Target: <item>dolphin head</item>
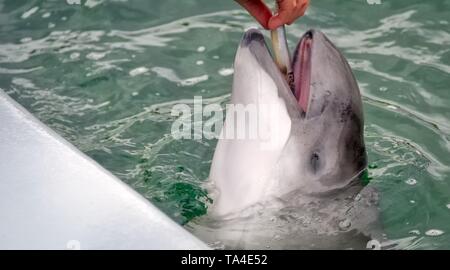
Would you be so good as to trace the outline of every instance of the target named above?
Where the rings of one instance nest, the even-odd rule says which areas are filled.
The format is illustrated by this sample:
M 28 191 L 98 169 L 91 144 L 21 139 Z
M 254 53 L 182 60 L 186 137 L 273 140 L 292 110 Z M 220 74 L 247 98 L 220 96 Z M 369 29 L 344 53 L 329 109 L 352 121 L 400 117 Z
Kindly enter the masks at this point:
M 323 192 L 332 191 L 339 187 L 346 187 L 365 167 L 367 161 L 363 134 L 364 122 L 361 96 L 356 80 L 348 63 L 344 57 L 328 38 L 322 33 L 311 29 L 302 37 L 294 53 L 293 66 L 295 88 L 293 92 L 298 105 L 300 116 L 298 123 L 298 132 L 291 133 L 302 146 L 302 151 L 304 170 L 308 178 L 314 183 L 309 183 L 306 189 L 312 192 Z
M 292 68 L 294 75 L 294 89 L 290 89 L 283 76 L 277 67 L 267 47 L 263 36 L 258 30 L 250 29 L 244 35 L 237 52 L 234 64 L 234 74 L 231 104 L 236 106 L 232 109 L 227 108 L 225 123 L 214 154 L 210 175 L 217 192 L 212 209 L 215 214 L 220 215 L 230 214 L 262 201 L 282 197 L 293 192 L 314 197 L 329 196 L 349 187 L 360 186 L 359 176 L 366 166 L 366 154 L 363 135 L 363 115 L 361 98 L 358 86 L 348 63 L 336 47 L 319 31 L 310 30 L 300 40 L 294 54 Z M 238 115 L 245 115 L 245 124 L 239 124 Z M 256 114 L 256 119 L 246 114 Z M 238 135 L 245 128 L 244 136 Z M 257 126 L 257 132 L 251 132 Z M 239 114 L 239 108 L 244 111 Z

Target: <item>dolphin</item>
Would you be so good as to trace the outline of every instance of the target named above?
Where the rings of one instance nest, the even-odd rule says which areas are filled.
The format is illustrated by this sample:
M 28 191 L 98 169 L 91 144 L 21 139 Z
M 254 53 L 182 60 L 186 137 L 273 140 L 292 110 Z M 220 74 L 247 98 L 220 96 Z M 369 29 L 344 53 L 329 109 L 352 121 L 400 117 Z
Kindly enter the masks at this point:
M 361 94 L 351 68 L 343 55 L 321 31 L 308 30 L 300 40 L 293 54 L 292 66 L 294 81 L 290 86 L 275 63 L 260 31 L 251 28 L 244 35 L 237 51 L 234 63 L 234 74 L 231 100 L 234 110 L 227 109 L 225 121 L 212 161 L 209 179 L 213 192 L 213 203 L 208 210 L 210 219 L 207 223 L 214 239 L 231 248 L 264 248 L 268 246 L 279 248 L 364 248 L 369 238 L 359 232 L 377 220 L 376 210 L 377 196 L 374 192 L 360 193 L 364 186 L 361 179 L 367 164 L 367 157 L 363 134 L 364 122 Z M 240 114 L 245 123 L 238 123 L 239 108 L 245 112 Z M 290 230 L 284 237 L 279 235 L 280 231 Z M 355 201 L 363 202 L 361 207 L 355 206 Z M 279 241 L 274 242 L 273 235 L 278 235 Z M 257 132 L 251 132 L 256 126 Z

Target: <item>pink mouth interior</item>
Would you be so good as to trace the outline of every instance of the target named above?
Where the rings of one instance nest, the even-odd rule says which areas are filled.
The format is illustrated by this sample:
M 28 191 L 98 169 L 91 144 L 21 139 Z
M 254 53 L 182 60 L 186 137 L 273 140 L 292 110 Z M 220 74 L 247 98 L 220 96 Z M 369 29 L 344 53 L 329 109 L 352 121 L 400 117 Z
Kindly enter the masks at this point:
M 311 56 L 312 38 L 309 36 L 305 36 L 301 42 L 298 51 L 297 60 L 294 64 L 294 81 L 295 87 L 293 92 L 296 99 L 302 110 L 306 113 L 308 108 L 308 103 L 310 88 L 311 66 Z

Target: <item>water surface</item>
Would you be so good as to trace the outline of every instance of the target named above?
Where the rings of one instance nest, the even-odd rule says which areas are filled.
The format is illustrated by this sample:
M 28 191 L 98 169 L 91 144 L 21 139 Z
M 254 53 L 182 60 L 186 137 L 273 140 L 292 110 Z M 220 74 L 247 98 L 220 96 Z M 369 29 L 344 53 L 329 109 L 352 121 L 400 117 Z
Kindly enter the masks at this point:
M 170 136 L 171 125 L 176 118 L 170 114 L 173 104 L 192 103 L 193 96 L 202 96 L 205 103 L 225 103 L 229 101 L 232 77 L 232 63 L 238 43 L 245 29 L 255 25 L 254 21 L 232 1 L 188 0 L 109 0 L 25 1 L 1 0 L 0 8 L 0 87 L 45 123 L 154 203 L 181 224 L 205 213 L 209 198 L 201 183 L 207 178 L 216 140 L 175 140 Z M 365 134 L 369 158 L 370 183 L 381 191 L 381 215 L 386 234 L 393 239 L 416 236 L 416 241 L 403 247 L 409 249 L 450 249 L 450 243 L 450 39 L 450 1 L 381 0 L 382 5 L 370 5 L 364 0 L 340 1 L 313 0 L 306 16 L 287 29 L 290 46 L 294 47 L 302 34 L 309 28 L 319 28 L 343 51 L 354 71 L 362 91 L 365 111 Z

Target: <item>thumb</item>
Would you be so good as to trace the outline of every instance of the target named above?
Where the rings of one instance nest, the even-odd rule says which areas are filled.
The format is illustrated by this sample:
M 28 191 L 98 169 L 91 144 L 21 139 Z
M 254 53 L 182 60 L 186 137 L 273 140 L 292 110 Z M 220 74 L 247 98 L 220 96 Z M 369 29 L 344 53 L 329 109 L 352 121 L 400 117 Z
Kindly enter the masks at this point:
M 278 14 L 275 15 L 269 19 L 268 24 L 268 28 L 271 30 L 273 30 L 279 27 L 284 24 L 285 24 L 284 19 Z
M 272 16 L 272 12 L 270 10 L 262 0 L 236 0 L 239 4 L 249 12 L 261 25 L 263 27 L 268 30 L 268 24 L 269 20 Z
M 268 22 L 268 28 L 271 30 L 273 30 L 284 24 L 291 24 L 294 20 L 294 19 L 290 13 L 290 11 L 284 10 L 280 10 L 279 12 L 271 17 Z
M 299 17 L 303 16 L 309 4 L 309 0 L 277 0 L 279 8 L 278 13 L 269 19 L 268 28 L 272 30 L 284 24 L 290 24 L 294 22 Z
M 293 12 L 295 8 L 295 1 L 277 0 L 278 10 L 277 14 L 276 14 L 269 19 L 268 25 L 269 29 L 273 30 L 274 29 L 284 24 L 288 24 L 292 23 L 294 19 L 293 16 Z

